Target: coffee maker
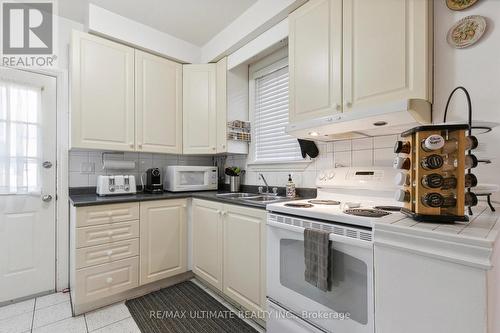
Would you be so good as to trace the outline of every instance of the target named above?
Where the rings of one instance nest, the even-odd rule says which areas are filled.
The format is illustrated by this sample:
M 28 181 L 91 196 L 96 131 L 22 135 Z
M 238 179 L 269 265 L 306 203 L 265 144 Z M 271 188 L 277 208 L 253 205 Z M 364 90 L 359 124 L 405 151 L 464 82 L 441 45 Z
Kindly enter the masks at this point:
M 144 191 L 146 192 L 153 193 L 162 193 L 163 191 L 162 179 L 160 170 L 157 168 L 151 168 L 146 171 L 146 183 Z

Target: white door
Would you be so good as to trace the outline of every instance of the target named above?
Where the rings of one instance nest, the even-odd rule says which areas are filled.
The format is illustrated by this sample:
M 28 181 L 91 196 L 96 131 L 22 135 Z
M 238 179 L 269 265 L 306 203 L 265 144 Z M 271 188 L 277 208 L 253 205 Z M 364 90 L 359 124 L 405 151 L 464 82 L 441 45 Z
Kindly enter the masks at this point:
M 183 154 L 211 154 L 216 153 L 217 126 L 216 121 L 216 64 L 206 64 L 202 65 L 183 65 Z
M 143 152 L 178 154 L 182 153 L 182 65 L 164 58 L 137 50 L 135 50 L 135 84 L 136 150 Z
M 13 69 L 1 68 L 0 73 L 0 303 L 55 289 L 55 254 L 56 138 L 56 78 Z

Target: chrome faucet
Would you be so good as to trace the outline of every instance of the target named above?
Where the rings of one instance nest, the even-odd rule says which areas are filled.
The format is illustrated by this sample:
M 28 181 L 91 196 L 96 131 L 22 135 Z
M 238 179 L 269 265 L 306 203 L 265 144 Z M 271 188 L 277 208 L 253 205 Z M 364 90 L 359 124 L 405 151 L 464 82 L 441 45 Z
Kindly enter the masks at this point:
M 259 175 L 264 183 L 265 183 L 266 187 L 266 192 L 264 193 L 269 194 L 269 186 L 263 174 L 261 173 L 259 173 Z

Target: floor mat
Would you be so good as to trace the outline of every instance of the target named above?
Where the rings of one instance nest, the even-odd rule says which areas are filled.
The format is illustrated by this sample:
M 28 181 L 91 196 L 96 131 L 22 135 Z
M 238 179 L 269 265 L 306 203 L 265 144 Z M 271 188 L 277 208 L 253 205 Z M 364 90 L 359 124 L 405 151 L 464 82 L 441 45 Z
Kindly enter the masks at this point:
M 126 301 L 126 305 L 142 333 L 217 333 L 221 332 L 234 333 L 246 332 L 253 333 L 257 331 L 212 297 L 201 288 L 190 281 L 188 281 L 163 289 L 138 298 Z

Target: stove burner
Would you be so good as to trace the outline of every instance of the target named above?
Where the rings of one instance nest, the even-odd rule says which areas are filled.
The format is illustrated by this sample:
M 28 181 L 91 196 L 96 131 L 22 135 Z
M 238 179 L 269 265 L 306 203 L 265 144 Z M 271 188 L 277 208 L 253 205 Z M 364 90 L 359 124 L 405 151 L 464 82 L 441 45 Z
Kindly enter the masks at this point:
M 315 207 L 311 204 L 305 203 L 285 203 L 284 205 L 289 207 L 300 208 L 308 208 Z
M 398 212 L 400 211 L 402 207 L 396 206 L 375 206 L 374 209 L 386 211 L 393 211 Z
M 339 205 L 340 203 L 339 201 L 331 200 L 326 200 L 315 199 L 307 201 L 312 204 L 325 205 Z
M 376 218 L 385 216 L 391 214 L 391 213 L 384 211 L 376 209 L 348 209 L 343 212 L 349 215 L 359 216 Z

